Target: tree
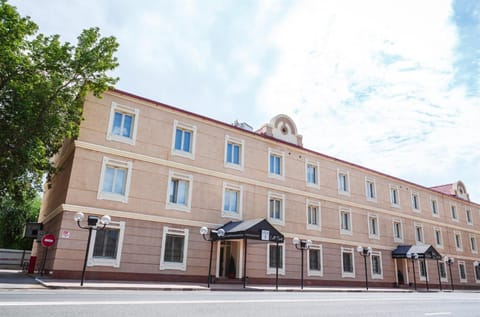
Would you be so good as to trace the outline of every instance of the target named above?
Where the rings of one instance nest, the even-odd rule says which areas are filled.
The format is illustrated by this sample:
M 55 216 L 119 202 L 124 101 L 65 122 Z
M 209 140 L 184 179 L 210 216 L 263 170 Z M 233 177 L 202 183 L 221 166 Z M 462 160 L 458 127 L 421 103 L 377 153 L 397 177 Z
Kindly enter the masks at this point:
M 64 139 L 77 137 L 82 116 L 82 106 L 87 93 L 91 92 L 98 97 L 119 80 L 108 76 L 107 72 L 113 70 L 118 64 L 115 55 L 118 45 L 114 37 L 101 37 L 98 27 L 86 29 L 78 37 L 77 46 L 60 42 L 59 35 L 46 36 L 38 32 L 38 26 L 28 17 L 21 17 L 14 7 L 8 4 L 6 0 L 0 0 L 0 197 L 7 197 L 21 206 L 25 201 L 25 197 L 30 197 L 34 191 L 40 189 L 44 174 L 51 176 L 58 171 L 50 160 L 60 149 Z

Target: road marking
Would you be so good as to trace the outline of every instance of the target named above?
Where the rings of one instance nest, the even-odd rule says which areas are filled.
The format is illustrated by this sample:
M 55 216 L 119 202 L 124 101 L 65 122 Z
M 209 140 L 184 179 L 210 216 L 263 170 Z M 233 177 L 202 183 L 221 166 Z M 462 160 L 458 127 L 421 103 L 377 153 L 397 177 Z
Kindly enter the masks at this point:
M 423 315 L 428 316 L 434 316 L 447 315 L 451 315 L 451 312 L 434 312 L 430 313 L 426 313 Z

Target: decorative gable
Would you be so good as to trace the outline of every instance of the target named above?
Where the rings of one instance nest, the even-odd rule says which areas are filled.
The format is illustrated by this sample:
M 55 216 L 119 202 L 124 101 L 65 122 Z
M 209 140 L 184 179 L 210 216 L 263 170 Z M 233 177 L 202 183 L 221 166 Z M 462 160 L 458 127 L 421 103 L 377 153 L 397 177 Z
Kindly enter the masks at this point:
M 303 147 L 302 136 L 298 134 L 296 125 L 292 119 L 286 115 L 280 114 L 270 120 L 270 122 L 264 125 L 262 128 L 257 131 L 257 133 L 262 134 L 290 143 L 294 144 L 298 146 Z

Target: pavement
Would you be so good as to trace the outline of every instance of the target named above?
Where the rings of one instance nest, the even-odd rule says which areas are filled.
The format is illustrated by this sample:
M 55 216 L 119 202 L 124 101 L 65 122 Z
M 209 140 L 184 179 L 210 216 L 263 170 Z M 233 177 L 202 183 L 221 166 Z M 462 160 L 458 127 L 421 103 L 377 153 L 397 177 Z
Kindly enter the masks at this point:
M 85 280 L 83 286 L 80 286 L 80 280 L 75 280 L 53 279 L 46 276 L 38 276 L 31 274 L 27 274 L 19 270 L 0 270 L 0 289 L 40 289 L 44 288 L 53 289 L 79 289 L 102 290 L 146 290 L 169 291 L 276 291 L 275 285 L 248 285 L 245 289 L 242 284 L 227 284 L 213 283 L 209 289 L 206 284 L 190 283 L 141 282 L 131 281 L 111 281 Z M 302 289 L 298 286 L 287 285 L 289 286 L 279 285 L 278 291 L 291 292 L 366 292 L 366 288 L 344 287 L 332 287 L 306 286 Z M 413 289 L 381 288 L 374 288 L 370 287 L 368 292 L 413 292 Z M 430 290 L 434 292 L 439 290 Z

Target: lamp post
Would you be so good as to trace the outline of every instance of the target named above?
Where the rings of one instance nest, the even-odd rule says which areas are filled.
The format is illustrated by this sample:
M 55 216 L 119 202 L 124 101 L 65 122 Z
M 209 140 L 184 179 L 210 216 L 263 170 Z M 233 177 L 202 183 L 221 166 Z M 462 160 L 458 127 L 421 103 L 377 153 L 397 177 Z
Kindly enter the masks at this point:
M 415 291 L 417 289 L 416 282 L 415 267 L 414 260 L 419 258 L 417 253 L 410 254 L 412 253 L 407 253 L 406 257 L 412 260 L 413 277 L 414 279 L 414 287 Z
M 105 215 L 100 218 L 97 216 L 89 215 L 87 221 L 87 226 L 83 226 L 79 223 L 86 217 L 82 212 L 75 213 L 74 219 L 77 223 L 78 227 L 82 229 L 88 229 L 89 233 L 88 235 L 87 246 L 85 256 L 82 273 L 81 281 L 80 286 L 83 286 L 84 281 L 85 277 L 86 268 L 88 257 L 92 232 L 94 230 L 102 230 L 112 221 L 109 215 Z M 104 226 L 98 227 L 97 225 L 99 224 Z
M 208 288 L 210 288 L 211 280 L 211 269 L 212 263 L 213 245 L 214 239 L 211 237 L 207 238 L 207 233 L 208 235 L 209 229 L 206 227 L 201 227 L 200 229 L 200 233 L 205 241 L 210 241 L 210 248 L 209 267 L 207 284 Z M 221 238 L 225 235 L 225 231 L 223 229 L 219 229 L 217 230 L 211 230 L 212 233 L 216 233 L 219 238 Z
M 452 291 L 454 291 L 453 279 L 452 274 L 451 266 L 454 262 L 454 258 L 451 258 L 447 256 L 444 257 L 444 262 L 448 264 L 449 268 L 450 277 L 451 287 Z
M 298 237 L 294 237 L 296 238 L 293 238 L 293 243 L 296 249 L 301 251 L 301 288 L 303 291 L 304 283 L 303 275 L 304 259 L 304 250 L 308 250 L 312 244 L 312 241 L 310 240 L 306 240 L 302 239 L 301 241 Z
M 372 250 L 371 246 L 367 248 L 360 246 L 357 247 L 357 251 L 364 259 L 365 278 L 365 282 L 366 290 L 368 290 L 368 282 L 367 265 L 367 257 L 371 254 Z

